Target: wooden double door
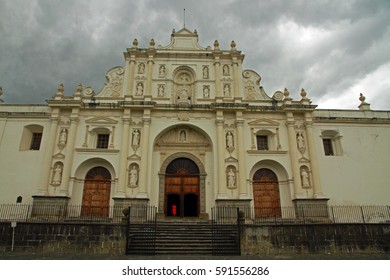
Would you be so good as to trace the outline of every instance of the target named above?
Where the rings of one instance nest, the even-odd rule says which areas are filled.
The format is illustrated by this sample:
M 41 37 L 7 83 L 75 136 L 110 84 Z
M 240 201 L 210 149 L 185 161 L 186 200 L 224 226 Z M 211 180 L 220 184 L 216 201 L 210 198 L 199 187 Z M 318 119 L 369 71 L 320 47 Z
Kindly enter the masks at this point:
M 85 216 L 108 217 L 109 213 L 109 207 L 111 188 L 111 176 L 108 170 L 102 167 L 95 167 L 90 170 L 87 174 L 84 183 L 84 187 L 82 200 L 82 204 L 81 215 Z
M 166 216 L 189 217 L 194 217 L 199 216 L 200 203 L 199 198 L 199 171 L 195 163 L 189 159 L 181 158 L 173 161 L 171 163 L 167 168 L 165 179 L 165 199 L 164 208 Z
M 257 170 L 253 177 L 253 193 L 254 199 L 255 217 L 281 217 L 281 211 L 280 196 L 278 179 L 275 173 L 269 169 L 263 168 L 258 170 Z

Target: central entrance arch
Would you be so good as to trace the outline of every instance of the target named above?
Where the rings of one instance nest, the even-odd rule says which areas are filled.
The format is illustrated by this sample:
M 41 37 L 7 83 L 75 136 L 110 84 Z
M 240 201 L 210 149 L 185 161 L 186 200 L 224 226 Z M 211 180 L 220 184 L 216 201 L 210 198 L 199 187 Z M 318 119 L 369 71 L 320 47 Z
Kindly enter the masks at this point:
M 182 157 L 183 158 L 177 158 L 170 162 L 166 169 L 165 176 L 165 197 L 164 212 L 166 216 L 191 217 L 195 217 L 199 216 L 200 208 L 200 172 L 198 166 L 190 159 Z

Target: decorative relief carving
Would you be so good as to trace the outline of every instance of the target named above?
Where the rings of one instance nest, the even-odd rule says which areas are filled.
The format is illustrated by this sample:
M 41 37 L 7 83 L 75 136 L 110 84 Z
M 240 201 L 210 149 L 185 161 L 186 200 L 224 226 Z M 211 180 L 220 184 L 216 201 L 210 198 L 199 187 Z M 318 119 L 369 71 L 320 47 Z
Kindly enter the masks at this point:
M 229 167 L 228 165 L 226 172 L 227 188 L 232 190 L 237 188 L 236 179 L 236 169 L 235 167 L 230 165 Z
M 166 149 L 182 150 L 184 146 L 187 149 L 195 149 L 210 150 L 211 147 L 209 142 L 205 136 L 190 127 L 184 126 L 178 126 L 166 132 L 159 137 L 156 142 L 155 148 L 162 151 Z
M 249 100 L 271 100 L 271 98 L 267 96 L 262 87 L 260 86 L 261 76 L 255 72 L 251 70 L 244 70 L 242 74 L 243 77 L 244 93 L 245 98 Z
M 224 91 L 224 97 L 231 97 L 231 88 L 230 84 L 224 84 L 223 93 Z
M 124 75 L 124 68 L 122 67 L 115 67 L 108 71 L 106 75 L 107 82 L 103 87 L 103 88 L 97 95 L 97 96 L 102 97 L 117 97 L 121 95 Z M 83 95 L 87 97 L 91 97 L 95 94 L 91 87 L 86 87 L 83 92 Z

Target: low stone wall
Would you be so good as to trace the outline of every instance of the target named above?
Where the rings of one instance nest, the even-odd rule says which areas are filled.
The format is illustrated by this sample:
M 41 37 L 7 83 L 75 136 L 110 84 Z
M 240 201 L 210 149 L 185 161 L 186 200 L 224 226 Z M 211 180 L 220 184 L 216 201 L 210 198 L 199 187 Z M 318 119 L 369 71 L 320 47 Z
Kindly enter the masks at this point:
M 17 223 L 14 236 L 14 252 L 23 251 L 27 253 L 39 253 L 78 254 L 116 254 L 121 255 L 125 254 L 126 238 L 126 226 L 106 224 L 75 224 Z M 10 223 L 0 223 L 0 252 L 10 252 L 12 248 L 12 240 L 13 230 Z
M 339 253 L 390 253 L 390 224 L 312 224 L 310 225 L 269 225 L 265 226 L 247 225 L 243 226 L 242 231 L 241 246 L 243 255 L 259 255 L 286 254 L 322 253 L 326 254 Z
M 333 253 L 390 253 L 390 224 L 310 224 L 306 225 L 246 225 L 242 226 L 241 245 L 242 255 L 274 255 L 278 254 Z M 127 226 L 123 225 L 103 224 L 76 224 L 18 223 L 15 228 L 14 247 L 14 252 L 38 253 L 77 254 L 110 254 L 114 257 L 125 255 Z M 0 223 L 0 252 L 11 252 L 13 230 L 10 223 Z

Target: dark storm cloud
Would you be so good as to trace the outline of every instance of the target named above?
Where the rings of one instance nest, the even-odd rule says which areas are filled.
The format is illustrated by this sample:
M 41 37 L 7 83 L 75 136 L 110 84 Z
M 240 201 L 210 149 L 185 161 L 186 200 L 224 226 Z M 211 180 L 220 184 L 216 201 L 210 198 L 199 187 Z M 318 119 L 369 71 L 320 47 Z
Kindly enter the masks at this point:
M 172 29 L 178 30 L 183 27 L 184 21 L 183 9 L 186 9 L 186 27 L 191 30 L 197 29 L 202 47 L 212 46 L 215 39 L 219 40 L 222 49 L 229 49 L 231 40 L 235 40 L 238 48 L 245 54 L 244 68 L 256 70 L 262 77 L 261 83 L 269 95 L 287 86 L 294 98 L 298 99 L 300 88 L 304 86 L 314 103 L 347 94 L 368 76 L 380 79 L 387 68 L 390 72 L 390 53 L 388 49 L 390 42 L 390 1 L 250 1 L 246 0 L 212 1 L 151 0 L 147 1 L 54 1 L 0 0 L 0 85 L 4 90 L 3 100 L 9 103 L 42 103 L 54 94 L 59 83 L 65 83 L 65 95 L 71 95 L 79 82 L 98 91 L 104 85 L 106 71 L 115 66 L 124 64 L 123 51 L 132 44 L 134 38 L 138 39 L 140 47 L 147 47 L 152 37 L 158 45 L 168 46 Z M 389 99 L 384 97 L 384 87 L 370 93 L 370 88 L 361 88 L 374 109 L 390 109 Z M 357 108 L 359 92 L 352 92 L 357 97 L 348 104 L 343 104 L 343 108 Z M 374 75 L 380 67 L 382 75 Z M 367 87 L 366 81 L 362 86 Z

